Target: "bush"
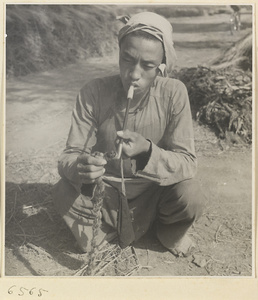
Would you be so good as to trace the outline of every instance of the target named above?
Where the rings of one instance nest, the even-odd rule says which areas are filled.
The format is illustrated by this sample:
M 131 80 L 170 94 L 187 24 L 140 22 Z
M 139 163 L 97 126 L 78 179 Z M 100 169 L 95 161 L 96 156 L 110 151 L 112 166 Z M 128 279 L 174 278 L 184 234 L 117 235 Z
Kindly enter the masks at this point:
M 64 64 L 75 62 L 78 59 L 82 59 L 94 56 L 102 56 L 112 53 L 116 47 L 115 16 L 111 6 L 71 5 L 7 5 L 6 16 L 7 39 L 6 52 L 6 62 L 7 76 L 12 75 L 16 76 L 25 75 L 37 71 L 41 71 L 60 66 Z

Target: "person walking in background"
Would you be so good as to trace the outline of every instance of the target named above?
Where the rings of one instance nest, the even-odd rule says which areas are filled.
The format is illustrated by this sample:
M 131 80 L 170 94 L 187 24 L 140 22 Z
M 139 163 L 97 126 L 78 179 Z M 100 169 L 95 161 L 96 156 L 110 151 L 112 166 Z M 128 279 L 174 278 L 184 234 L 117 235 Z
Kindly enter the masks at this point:
M 241 18 L 240 11 L 241 9 L 239 5 L 232 5 L 230 6 L 233 11 L 232 15 L 231 16 L 231 26 L 232 24 L 233 28 L 231 28 L 231 32 L 233 35 L 233 30 L 238 31 L 240 31 L 241 25 Z
M 130 17 L 122 18 L 124 25 L 118 33 L 120 74 L 96 79 L 86 84 L 80 91 L 73 111 L 70 131 L 65 149 L 59 159 L 58 168 L 61 178 L 55 187 L 54 200 L 56 208 L 70 228 L 82 251 L 87 252 L 91 251 L 91 241 L 94 235 L 93 231 L 94 215 L 92 202 L 97 180 L 101 178 L 105 188 L 103 204 L 100 217 L 101 221 L 97 244 L 100 248 L 104 241 L 110 241 L 116 235 L 125 247 L 136 241 L 152 228 L 162 245 L 176 256 L 187 256 L 195 246 L 187 232 L 202 213 L 202 195 L 198 183 L 194 178 L 197 168 L 190 106 L 186 88 L 181 81 L 167 77 L 172 71 L 176 58 L 172 36 L 172 25 L 164 18 L 151 12 L 143 12 Z M 129 105 L 127 130 L 122 130 L 128 102 L 126 93 L 133 88 L 133 98 Z M 107 154 L 116 151 L 117 141 L 122 142 L 122 158 L 109 160 Z M 126 213 L 121 210 L 120 201 L 124 193 L 126 197 Z

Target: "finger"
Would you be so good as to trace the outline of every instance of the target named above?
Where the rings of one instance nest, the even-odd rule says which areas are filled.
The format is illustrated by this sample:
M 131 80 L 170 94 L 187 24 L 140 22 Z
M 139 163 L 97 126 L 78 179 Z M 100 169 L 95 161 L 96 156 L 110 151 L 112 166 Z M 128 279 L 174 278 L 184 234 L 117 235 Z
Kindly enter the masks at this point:
M 81 183 L 84 184 L 92 184 L 96 182 L 96 179 L 87 179 L 81 178 Z
M 101 171 L 103 168 L 103 166 L 87 165 L 79 163 L 77 166 L 78 173 L 79 172 L 92 172 Z
M 103 157 L 104 155 L 104 153 L 96 151 L 90 155 L 93 155 L 91 156 L 98 157 Z
M 81 179 L 87 179 L 85 180 L 89 179 L 90 180 L 95 179 L 101 176 L 105 173 L 105 169 L 103 168 L 102 170 L 94 172 L 78 172 L 79 175 Z
M 132 148 L 127 144 L 123 143 L 122 153 L 124 158 L 126 158 L 124 159 L 128 158 L 132 156 Z
M 81 154 L 77 159 L 78 163 L 86 164 L 87 165 L 91 165 L 102 166 L 106 164 L 107 162 L 103 157 L 97 156 L 92 156 L 88 154 Z
M 117 133 L 118 137 L 125 139 L 133 140 L 134 136 L 134 133 L 128 130 L 124 130 L 126 131 L 118 131 Z
M 98 156 L 94 157 L 95 156 L 90 156 L 88 160 L 89 163 L 87 164 L 91 164 L 97 166 L 102 166 L 108 163 L 107 162 L 103 157 Z

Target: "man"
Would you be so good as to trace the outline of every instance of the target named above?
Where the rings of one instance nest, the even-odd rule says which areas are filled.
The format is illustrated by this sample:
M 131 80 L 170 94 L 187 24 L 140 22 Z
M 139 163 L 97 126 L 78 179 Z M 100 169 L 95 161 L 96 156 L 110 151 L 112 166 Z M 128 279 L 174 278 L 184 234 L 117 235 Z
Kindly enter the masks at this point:
M 232 18 L 233 23 L 234 21 L 234 30 L 235 30 L 239 31 L 241 26 L 241 11 L 240 13 L 241 7 L 238 5 L 230 5 L 230 6 L 233 11 Z
M 59 172 L 62 178 L 56 186 L 56 193 L 54 201 L 58 210 L 70 228 L 82 250 L 87 252 L 91 250 L 92 229 L 94 218 L 92 201 L 96 180 L 101 177 L 105 185 L 105 194 L 101 215 L 101 230 L 97 237 L 99 245 L 104 240 L 110 240 L 118 230 L 118 234 L 125 246 L 143 236 L 152 225 L 160 242 L 175 255 L 187 255 L 194 244 L 186 233 L 201 213 L 201 194 L 197 183 L 192 179 L 196 171 L 196 160 L 190 107 L 186 88 L 180 81 L 166 77 L 171 71 L 176 58 L 172 38 L 172 26 L 165 18 L 153 13 L 145 12 L 134 15 L 131 19 L 123 18 L 126 23 L 119 33 L 119 44 L 120 50 L 119 59 L 120 75 L 96 79 L 84 86 L 79 93 L 73 113 L 71 127 L 66 147 L 59 161 Z M 115 149 L 117 139 L 123 139 L 122 150 L 122 166 L 121 159 L 106 160 L 103 153 L 110 153 Z M 122 132 L 128 90 L 131 85 L 135 88 L 129 111 L 127 129 Z M 127 207 L 121 209 L 121 199 L 125 193 Z M 131 219 L 125 223 L 123 217 L 128 218 L 128 210 Z M 97 151 L 103 155 L 96 156 L 92 154 Z

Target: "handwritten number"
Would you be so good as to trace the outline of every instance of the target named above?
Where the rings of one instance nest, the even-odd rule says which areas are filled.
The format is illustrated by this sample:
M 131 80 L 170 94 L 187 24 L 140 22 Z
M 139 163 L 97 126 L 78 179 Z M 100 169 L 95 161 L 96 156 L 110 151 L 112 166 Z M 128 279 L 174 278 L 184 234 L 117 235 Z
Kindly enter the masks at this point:
M 29 292 L 30 295 L 33 295 L 33 290 L 37 288 L 34 288 L 36 287 L 32 288 Z
M 48 291 L 43 289 L 39 289 L 39 292 L 38 297 L 41 297 L 42 295 L 43 290 L 44 292 L 48 292 Z
M 11 286 L 8 290 L 8 294 L 13 294 L 13 292 L 12 288 L 16 287 L 16 285 Z
M 30 290 L 24 287 L 20 287 L 18 292 L 19 292 L 18 296 L 23 296 L 25 295 L 25 291 L 29 291 L 29 295 L 33 295 L 34 293 L 34 289 L 35 291 L 36 287 L 31 288 Z M 44 292 L 48 292 L 48 291 L 41 288 L 40 288 L 37 295 L 38 297 L 42 297 L 42 296 Z M 17 286 L 15 285 L 11 286 L 8 290 L 8 294 L 13 294 L 14 292 L 14 288 Z
M 27 291 L 29 290 L 23 287 L 22 288 L 21 286 L 20 291 L 22 294 L 18 294 L 18 296 L 24 296 L 24 294 L 23 289 Z

